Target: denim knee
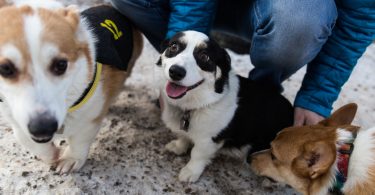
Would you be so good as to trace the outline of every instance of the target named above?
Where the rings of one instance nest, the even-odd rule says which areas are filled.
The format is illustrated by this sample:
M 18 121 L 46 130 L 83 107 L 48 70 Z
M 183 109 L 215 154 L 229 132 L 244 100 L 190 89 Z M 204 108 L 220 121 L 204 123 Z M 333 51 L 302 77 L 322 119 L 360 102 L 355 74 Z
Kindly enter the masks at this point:
M 169 5 L 168 7 L 169 0 L 111 0 L 111 4 L 124 15 L 132 21 L 144 34 L 155 48 L 158 49 L 162 41 L 165 37 L 167 30 L 168 23 L 169 17 Z
M 252 39 L 252 46 L 250 52 L 251 60 L 255 67 L 254 71 L 258 71 L 267 70 L 265 74 L 257 73 L 255 77 L 270 76 L 268 75 L 279 77 L 272 79 L 276 82 L 281 82 L 286 79 L 304 65 L 311 61 L 318 53 L 330 35 L 337 16 L 337 12 L 335 4 L 333 0 L 287 0 L 258 0 L 254 3 L 252 20 L 254 28 Z

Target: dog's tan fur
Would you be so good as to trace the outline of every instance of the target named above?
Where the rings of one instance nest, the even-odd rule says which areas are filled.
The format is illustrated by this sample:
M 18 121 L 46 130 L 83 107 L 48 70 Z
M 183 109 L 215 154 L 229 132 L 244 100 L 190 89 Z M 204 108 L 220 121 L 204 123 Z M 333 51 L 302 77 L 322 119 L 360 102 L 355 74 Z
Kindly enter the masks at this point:
M 367 171 L 367 175 L 363 177 L 366 177 L 366 181 L 358 181 L 350 187 L 344 188 L 346 189 L 345 194 L 352 195 L 362 195 L 374 194 L 375 192 L 375 162 L 372 166 L 368 167 Z M 362 154 L 365 155 L 374 155 L 375 153 L 375 147 L 374 147 L 371 154 Z M 375 133 L 371 135 L 372 139 L 375 140 Z
M 104 78 L 108 78 L 103 80 L 104 89 L 103 94 L 106 98 L 106 100 L 105 104 L 101 113 L 95 120 L 96 121 L 101 121 L 104 116 L 106 115 L 108 108 L 113 100 L 113 97 L 116 97 L 122 85 L 128 76 L 130 76 L 131 72 L 136 61 L 140 55 L 142 51 L 143 45 L 143 40 L 142 36 L 140 32 L 136 30 L 133 30 L 133 51 L 132 56 L 128 64 L 128 69 L 125 75 L 115 69 L 112 68 L 108 66 L 104 66 L 103 72 Z
M 68 57 L 68 59 L 72 61 L 76 61 L 78 57 L 83 53 L 87 59 L 89 65 L 95 62 L 94 61 L 89 53 L 89 48 L 86 42 L 80 42 L 76 40 L 74 35 L 77 30 L 80 20 L 79 15 L 79 11 L 74 7 L 67 7 L 69 8 L 60 9 L 52 12 L 49 10 L 44 9 L 40 9 L 39 14 L 44 23 L 46 27 L 43 33 L 43 39 L 61 47 L 59 48 L 62 52 L 63 57 Z M 92 66 L 88 66 L 88 69 L 92 76 L 94 70 Z M 93 78 L 90 76 L 86 79 L 90 80 Z
M 339 109 L 329 118 L 318 123 L 320 124 L 300 127 L 293 127 L 287 128 L 280 132 L 272 143 L 270 149 L 252 155 L 251 167 L 257 174 L 268 177 L 280 182 L 286 183 L 302 193 L 311 195 L 328 193 L 328 189 L 333 184 L 336 166 L 336 143 L 339 138 L 339 131 L 347 131 L 353 133 L 362 133 L 357 126 L 350 125 L 356 112 L 356 104 L 349 104 Z M 361 159 L 351 159 L 348 172 L 348 181 L 350 181 L 343 189 L 344 194 L 370 194 L 375 192 L 375 160 L 370 167 L 365 167 L 368 175 L 361 176 L 367 180 L 357 180 L 353 174 L 358 164 L 355 164 L 354 160 L 361 161 Z M 368 139 L 375 140 L 375 135 L 373 132 Z M 375 146 L 370 154 L 360 154 L 363 155 L 373 155 L 375 152 Z M 354 148 L 353 154 L 358 152 L 361 148 Z
M 20 64 L 20 73 L 17 73 L 17 75 L 11 79 L 5 80 L 8 82 L 16 83 L 22 80 L 29 80 L 30 76 L 26 74 L 27 70 L 26 65 L 30 58 L 28 54 L 26 42 L 24 38 L 25 36 L 23 30 L 23 20 L 22 15 L 29 14 L 33 12 L 30 7 L 23 7 L 20 9 L 13 7 L 4 7 L 0 9 L 0 15 L 4 17 L 0 17 L 0 24 L 2 27 L 0 33 L 0 46 L 5 44 L 10 43 L 16 46 L 20 50 L 22 57 L 25 61 Z M 8 60 L 0 56 L 0 62 L 4 62 Z
M 63 105 L 72 105 L 81 95 L 93 78 L 96 64 L 93 45 L 94 38 L 81 18 L 78 9 L 72 6 L 57 8 L 44 7 L 47 3 L 41 6 L 35 5 L 30 0 L 30 4 L 13 5 L 0 8 L 0 50 L 0 66 L 11 60 L 17 71 L 17 75 L 10 78 L 0 76 L 0 83 L 7 87 L 14 87 L 16 92 L 24 91 L 23 86 L 33 88 L 41 74 L 46 77 L 46 82 L 57 83 L 67 80 L 75 80 L 65 92 L 53 92 L 58 95 L 65 98 L 58 101 L 53 97 L 47 101 L 59 102 Z M 63 121 L 65 130 L 61 136 L 66 138 L 69 146 L 63 151 L 59 151 L 52 142 L 44 143 L 33 142 L 22 118 L 17 115 L 21 111 L 11 112 L 12 104 L 0 104 L 2 110 L 11 123 L 17 139 L 29 150 L 46 162 L 56 164 L 58 172 L 64 173 L 79 169 L 85 162 L 90 145 L 99 129 L 101 121 L 107 112 L 110 104 L 115 99 L 122 88 L 125 81 L 129 76 L 134 65 L 142 50 L 143 44 L 141 33 L 133 28 L 133 47 L 132 56 L 128 64 L 127 72 L 119 70 L 110 65 L 102 65 L 101 79 L 92 97 L 78 110 L 71 113 L 63 112 L 67 116 L 60 115 L 60 119 L 64 117 Z M 45 59 L 41 55 L 50 52 L 39 52 L 49 45 L 53 45 L 52 49 L 57 48 L 58 54 L 51 52 L 47 58 L 64 58 L 70 63 L 64 75 L 57 76 L 50 73 L 50 59 Z M 28 29 L 25 29 L 27 18 L 29 23 L 37 23 L 35 32 L 28 35 Z M 20 97 L 22 101 L 29 99 L 33 101 L 43 95 L 43 93 L 36 97 Z M 46 89 L 41 89 L 46 93 L 50 92 L 51 86 Z M 50 109 L 48 104 L 40 106 L 44 109 Z M 1 49 L 5 49 L 9 53 L 4 56 Z M 39 103 L 34 101 L 30 108 Z M 78 74 L 81 75 L 72 77 L 72 73 Z M 40 82 L 39 90 L 44 82 Z M 4 98 L 4 102 L 12 100 Z M 39 51 L 32 54 L 34 49 Z

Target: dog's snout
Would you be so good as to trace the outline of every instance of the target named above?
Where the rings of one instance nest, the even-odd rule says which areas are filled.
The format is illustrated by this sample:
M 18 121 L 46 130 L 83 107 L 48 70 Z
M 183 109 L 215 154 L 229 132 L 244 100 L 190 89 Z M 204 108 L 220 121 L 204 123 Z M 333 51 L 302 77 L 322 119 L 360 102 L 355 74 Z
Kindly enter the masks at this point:
M 169 70 L 169 74 L 170 78 L 176 81 L 182 80 L 186 75 L 186 71 L 183 67 L 176 65 L 172 65 L 174 66 L 171 66 Z
M 30 133 L 34 136 L 38 137 L 43 136 L 53 136 L 53 134 L 57 131 L 58 127 L 58 123 L 56 118 L 50 114 L 46 112 L 45 113 L 39 114 L 31 119 L 28 124 L 28 128 Z

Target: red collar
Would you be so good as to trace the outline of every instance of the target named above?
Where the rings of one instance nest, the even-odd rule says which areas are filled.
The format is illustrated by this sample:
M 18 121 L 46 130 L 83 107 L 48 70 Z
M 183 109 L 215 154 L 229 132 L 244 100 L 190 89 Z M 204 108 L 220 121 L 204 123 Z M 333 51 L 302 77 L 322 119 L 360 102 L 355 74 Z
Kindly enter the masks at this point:
M 334 186 L 330 189 L 331 192 L 335 192 L 337 194 L 342 194 L 341 190 L 345 183 L 347 179 L 349 163 L 350 157 L 353 151 L 354 147 L 353 143 L 355 139 L 356 135 L 357 134 L 353 134 L 353 139 L 350 140 L 345 142 L 339 142 L 337 143 L 339 147 L 337 153 L 337 167 L 338 169 L 335 178 L 335 182 Z

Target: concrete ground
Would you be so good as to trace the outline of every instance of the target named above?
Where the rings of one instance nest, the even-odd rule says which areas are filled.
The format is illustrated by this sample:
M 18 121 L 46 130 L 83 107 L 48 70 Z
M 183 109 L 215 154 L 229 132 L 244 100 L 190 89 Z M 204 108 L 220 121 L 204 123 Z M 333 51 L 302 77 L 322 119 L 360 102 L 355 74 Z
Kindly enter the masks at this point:
M 293 190 L 283 185 L 275 184 L 254 175 L 243 161 L 237 158 L 219 154 L 206 169 L 198 182 L 192 184 L 182 183 L 177 180 L 178 171 L 187 163 L 189 156 L 176 156 L 164 150 L 164 145 L 174 138 L 172 134 L 163 124 L 160 118 L 160 110 L 151 102 L 159 96 L 155 85 L 158 76 L 155 64 L 159 55 L 146 41 L 144 51 L 136 66 L 130 79 L 126 82 L 124 90 L 111 108 L 109 113 L 104 121 L 100 132 L 91 148 L 91 152 L 85 166 L 78 172 L 68 175 L 57 175 L 49 166 L 38 160 L 16 142 L 8 125 L 0 116 L 0 194 L 258 194 L 296 194 Z M 375 46 L 373 43 L 359 61 L 348 83 L 344 86 L 340 97 L 333 107 L 337 108 L 349 102 L 356 102 L 360 107 L 354 123 L 361 126 L 365 129 L 375 124 L 374 114 L 375 110 L 375 76 Z M 292 101 L 300 85 L 305 70 L 304 68 L 284 83 L 286 97 Z M 241 74 L 245 75 L 251 68 L 249 55 L 237 55 L 230 52 L 233 62 L 233 67 Z M 65 3 L 77 3 L 85 7 L 90 5 L 95 1 L 72 0 Z

